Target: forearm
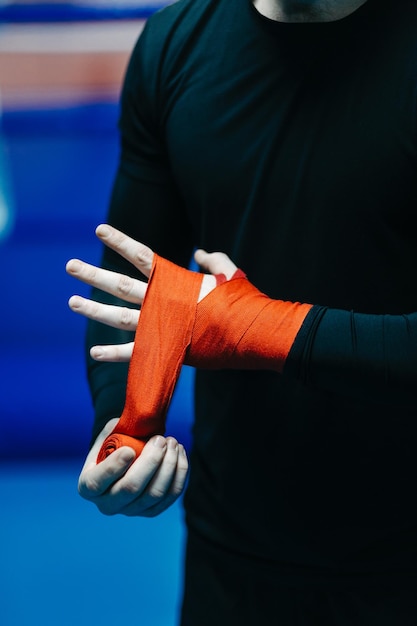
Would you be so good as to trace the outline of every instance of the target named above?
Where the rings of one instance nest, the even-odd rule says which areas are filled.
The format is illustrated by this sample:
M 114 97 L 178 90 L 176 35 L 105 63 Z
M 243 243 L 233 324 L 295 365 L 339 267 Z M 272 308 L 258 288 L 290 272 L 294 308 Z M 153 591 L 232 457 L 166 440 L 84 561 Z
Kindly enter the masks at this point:
M 269 299 L 244 280 L 233 280 L 214 291 L 197 306 L 196 322 L 189 352 L 189 362 L 198 367 L 248 369 L 272 369 L 328 392 L 340 394 L 363 401 L 417 406 L 417 312 L 406 315 L 372 315 Z
M 196 275 L 154 255 L 155 261 L 154 270 L 146 291 L 146 301 L 141 295 L 138 301 L 149 312 L 151 324 L 146 330 L 138 326 L 139 335 L 149 341 L 151 354 L 159 354 L 159 345 L 163 345 L 176 364 L 184 362 L 199 368 L 222 369 L 270 369 L 286 376 L 290 376 L 324 391 L 375 404 L 388 402 L 398 405 L 416 406 L 417 360 L 417 312 L 406 315 L 373 315 L 330 309 L 315 305 L 274 300 L 259 291 L 241 273 L 236 272 L 218 286 L 212 287 L 200 300 L 187 285 L 188 280 L 192 286 Z M 179 333 L 171 325 L 175 315 L 190 331 L 188 336 L 177 345 Z M 204 268 L 210 273 L 216 273 L 214 255 L 205 254 Z M 170 374 L 169 367 L 163 369 L 164 376 L 177 377 L 176 365 Z M 191 305 L 186 316 L 183 311 L 184 299 Z M 180 288 L 176 288 L 177 276 L 185 276 Z M 105 311 L 96 318 L 104 320 L 107 316 Z M 168 387 L 161 376 L 163 390 Z M 98 276 L 96 286 L 103 284 Z M 108 243 L 116 251 L 119 246 Z
M 417 313 L 402 315 L 380 315 L 364 314 L 340 310 L 315 307 L 307 317 L 295 341 L 287 359 L 284 374 L 294 376 L 306 383 L 332 393 L 337 393 L 363 401 L 416 406 L 417 398 Z

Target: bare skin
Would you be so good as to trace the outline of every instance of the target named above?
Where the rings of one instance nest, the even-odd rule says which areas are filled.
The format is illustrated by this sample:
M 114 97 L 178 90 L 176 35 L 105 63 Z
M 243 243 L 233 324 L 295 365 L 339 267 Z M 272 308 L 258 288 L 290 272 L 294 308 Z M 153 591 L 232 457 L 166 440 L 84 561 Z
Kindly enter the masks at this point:
M 181 494 L 185 486 L 188 470 L 188 460 L 183 446 L 172 437 L 155 436 L 147 444 L 136 461 L 134 451 L 128 447 L 120 448 L 97 466 L 96 459 L 102 443 L 119 420 L 115 419 L 109 422 L 99 436 L 87 457 L 79 478 L 79 492 L 82 497 L 95 503 L 99 510 L 106 515 L 122 514 L 128 516 L 154 517 L 167 509 Z M 67 272 L 78 280 L 117 296 L 129 304 L 142 305 L 148 283 L 90 265 L 77 259 L 72 259 L 67 264 Z M 104 305 L 79 296 L 72 296 L 68 303 L 72 310 L 86 317 L 117 328 L 135 330 L 140 314 L 136 308 Z M 100 240 L 129 261 L 148 278 L 152 266 L 153 250 L 107 225 L 100 225 L 95 232 Z M 213 274 L 224 273 L 229 280 L 237 269 L 233 262 L 223 253 L 208 253 L 199 249 L 195 255 L 196 262 L 208 273 L 203 279 L 199 300 L 216 287 L 216 281 Z M 91 356 L 98 361 L 128 361 L 132 355 L 133 343 L 118 346 L 96 346 L 91 349 Z
M 67 263 L 66 270 L 72 276 L 85 283 L 98 288 L 123 300 L 127 303 L 141 305 L 146 293 L 147 283 L 119 274 L 96 267 L 77 259 L 72 259 Z M 69 299 L 69 306 L 73 311 L 91 319 L 116 328 L 132 331 L 136 329 L 140 313 L 137 308 L 106 305 L 75 295 Z M 143 244 L 134 240 L 108 225 L 100 225 L 96 230 L 97 236 L 103 243 L 117 252 L 131 263 L 148 278 L 152 267 L 153 251 Z M 210 274 L 204 276 L 198 300 L 202 300 L 217 285 L 213 274 L 221 273 L 225 274 L 227 279 L 231 278 L 237 268 L 227 255 L 219 252 L 208 253 L 200 249 L 195 252 L 195 261 Z M 91 350 L 91 355 L 94 360 L 113 362 L 130 360 L 133 348 L 133 342 L 124 345 L 94 346 Z
M 367 1 L 365 0 L 254 0 L 253 3 L 256 9 L 264 16 L 276 21 L 285 22 L 324 22 L 335 21 L 346 17 L 355 11 Z

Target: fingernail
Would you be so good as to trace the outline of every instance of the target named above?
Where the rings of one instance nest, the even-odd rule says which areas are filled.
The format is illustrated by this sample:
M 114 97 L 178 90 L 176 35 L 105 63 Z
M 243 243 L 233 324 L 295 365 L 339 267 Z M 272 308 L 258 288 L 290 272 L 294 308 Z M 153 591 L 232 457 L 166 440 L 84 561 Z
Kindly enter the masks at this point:
M 109 236 L 111 232 L 109 227 L 107 225 L 103 224 L 102 224 L 97 227 L 96 232 L 99 236 L 103 237 L 107 237 Z
M 159 436 L 154 439 L 153 444 L 155 447 L 164 448 L 166 444 L 166 441 L 164 437 Z
M 71 297 L 68 302 L 69 305 L 71 309 L 76 309 L 80 308 L 81 304 L 81 299 L 77 296 L 71 296 Z
M 80 270 L 81 266 L 81 264 L 78 260 L 72 259 L 67 263 L 67 271 L 71 273 L 76 273 Z
M 178 447 L 178 442 L 174 439 L 168 439 L 168 447 L 173 450 L 176 450 Z
M 95 347 L 93 348 L 92 348 L 90 353 L 92 357 L 96 359 L 100 358 L 104 356 L 104 350 L 100 347 Z

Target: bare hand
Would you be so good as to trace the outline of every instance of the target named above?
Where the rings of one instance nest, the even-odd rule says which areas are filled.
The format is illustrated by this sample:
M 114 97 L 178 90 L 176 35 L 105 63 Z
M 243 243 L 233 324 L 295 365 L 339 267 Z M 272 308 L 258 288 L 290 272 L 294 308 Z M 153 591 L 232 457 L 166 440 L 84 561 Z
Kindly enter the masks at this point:
M 76 259 L 72 259 L 67 264 L 66 269 L 69 274 L 85 283 L 111 294 L 133 305 L 141 305 L 146 293 L 147 283 L 127 276 L 99 268 Z M 79 296 L 72 296 L 69 301 L 70 308 L 75 312 L 94 320 L 119 329 L 135 331 L 140 315 L 138 308 L 102 304 Z M 153 252 L 150 248 L 136 241 L 109 225 L 99 225 L 95 232 L 102 242 L 125 258 L 146 277 L 149 277 L 152 268 Z M 198 301 L 200 301 L 216 287 L 216 274 L 224 274 L 228 280 L 232 277 L 237 268 L 227 255 L 220 252 L 208 253 L 200 249 L 195 252 L 195 260 L 203 269 L 210 273 L 204 275 Z M 117 345 L 93 346 L 90 351 L 92 358 L 98 361 L 130 361 L 133 349 L 133 342 Z
M 112 431 L 118 420 L 113 418 L 104 428 L 88 455 L 79 478 L 79 492 L 82 497 L 94 503 L 103 514 L 108 515 L 120 514 L 130 516 L 154 517 L 172 505 L 181 494 L 185 485 L 188 469 L 188 462 L 184 447 L 171 437 L 156 436 L 149 440 L 139 457 L 135 460 L 134 451 L 128 447 L 118 449 L 97 466 L 96 462 L 97 454 L 106 436 Z

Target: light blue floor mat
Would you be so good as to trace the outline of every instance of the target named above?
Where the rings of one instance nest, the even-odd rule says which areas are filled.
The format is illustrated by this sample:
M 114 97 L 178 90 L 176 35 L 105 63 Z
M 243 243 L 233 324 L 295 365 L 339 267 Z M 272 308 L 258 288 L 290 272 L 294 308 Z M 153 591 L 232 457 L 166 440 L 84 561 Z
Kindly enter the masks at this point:
M 1 465 L 0 490 L 2 497 L 2 511 L 0 521 L 0 626 L 91 626 L 102 625 L 173 626 L 177 623 L 178 607 L 181 588 L 181 570 L 184 533 L 181 505 L 177 503 L 161 516 L 153 519 L 110 517 L 103 516 L 89 503 L 81 499 L 76 489 L 79 466 L 74 464 L 43 463 L 22 465 L 10 463 Z

